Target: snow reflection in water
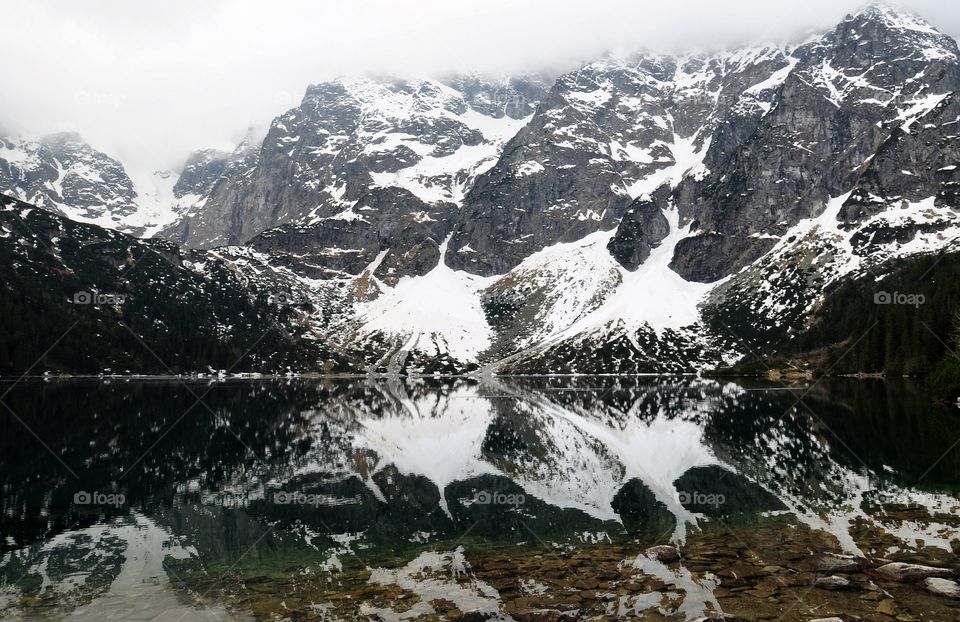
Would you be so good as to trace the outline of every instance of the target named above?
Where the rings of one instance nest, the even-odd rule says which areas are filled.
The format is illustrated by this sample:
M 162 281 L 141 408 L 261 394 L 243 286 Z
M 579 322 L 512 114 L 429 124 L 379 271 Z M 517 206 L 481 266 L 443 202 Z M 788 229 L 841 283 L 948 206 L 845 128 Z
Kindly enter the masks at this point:
M 211 408 L 177 420 L 190 403 L 185 388 L 175 383 L 58 383 L 18 387 L 9 397 L 19 413 L 29 415 L 42 394 L 46 414 L 35 429 L 68 465 L 84 466 L 81 485 L 64 478 L 63 468 L 42 451 L 24 452 L 35 443 L 9 421 L 3 494 L 5 552 L 2 565 L 4 611 L 30 616 L 59 609 L 90 620 L 131 607 L 142 613 L 172 611 L 225 619 L 245 608 L 195 608 L 199 594 L 180 589 L 203 576 L 295 574 L 335 581 L 355 568 L 367 568 L 367 583 L 411 594 L 413 604 L 401 612 L 376 603 L 359 603 L 359 614 L 402 620 L 437 612 L 435 601 L 488 616 L 508 616 L 499 588 L 473 575 L 468 561 L 474 551 L 539 546 L 549 555 L 625 543 L 684 543 L 703 528 L 784 516 L 835 538 L 838 549 L 856 555 L 886 555 L 925 545 L 950 551 L 956 538 L 958 459 L 949 453 L 929 474 L 939 493 L 912 485 L 955 440 L 922 397 L 907 390 L 883 390 L 870 383 L 824 383 L 798 406 L 793 392 L 704 380 L 671 381 L 630 378 L 553 379 L 470 381 L 226 381 L 213 385 L 205 401 Z M 713 590 L 725 580 L 709 573 L 696 576 L 682 563 L 669 565 L 643 555 L 641 550 L 619 562 L 664 585 L 628 599 L 616 598 L 607 612 L 627 616 L 654 609 L 688 619 L 721 609 Z M 79 507 L 70 503 L 77 489 L 122 491 L 128 504 L 120 508 Z M 312 614 L 335 617 L 330 602 L 312 602 Z M 893 517 L 882 508 L 912 507 L 909 517 Z M 869 530 L 884 534 L 864 541 Z

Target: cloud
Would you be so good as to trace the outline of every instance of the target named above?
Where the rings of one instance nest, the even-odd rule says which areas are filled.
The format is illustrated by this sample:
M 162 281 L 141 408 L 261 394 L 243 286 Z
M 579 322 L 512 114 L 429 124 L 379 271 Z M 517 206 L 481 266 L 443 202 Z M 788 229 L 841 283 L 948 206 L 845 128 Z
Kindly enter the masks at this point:
M 58 0 L 4 1 L 6 61 L 0 67 L 3 103 L 0 125 L 35 134 L 61 130 L 78 130 L 92 143 L 135 169 L 171 168 L 181 163 L 189 151 L 203 146 L 230 148 L 250 126 L 263 126 L 281 112 L 298 104 L 305 86 L 341 75 L 375 73 L 433 75 L 462 70 L 508 73 L 567 70 L 610 51 L 646 48 L 712 48 L 760 38 L 778 40 L 828 28 L 861 4 L 860 0 L 811 0 L 801 3 L 700 0 L 583 0 L 363 0 L 283 1 L 223 0 L 146 3 L 111 0 L 64 2 Z M 947 34 L 960 35 L 960 6 L 935 0 L 914 0 L 908 4 Z

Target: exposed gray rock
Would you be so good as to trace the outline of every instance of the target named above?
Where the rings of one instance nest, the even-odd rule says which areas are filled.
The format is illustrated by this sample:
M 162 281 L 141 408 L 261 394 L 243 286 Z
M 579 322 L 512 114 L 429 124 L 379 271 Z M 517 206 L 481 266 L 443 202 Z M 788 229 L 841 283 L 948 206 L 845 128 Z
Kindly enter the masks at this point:
M 713 131 L 729 117 L 758 119 L 769 106 L 769 91 L 761 84 L 788 62 L 782 49 L 758 48 L 727 54 L 681 58 L 646 54 L 604 59 L 561 77 L 544 98 L 530 122 L 508 143 L 495 167 L 477 179 L 466 199 L 461 220 L 445 257 L 450 266 L 485 275 L 504 273 L 534 252 L 558 242 L 570 242 L 596 231 L 613 229 L 636 197 L 647 196 L 663 184 L 675 184 L 686 172 L 696 175 Z M 743 138 L 754 120 L 723 127 L 718 151 L 724 151 Z
M 818 577 L 815 581 L 814 585 L 819 588 L 831 591 L 835 591 L 851 589 L 854 586 L 851 581 L 843 577 L 835 575 L 830 576 Z
M 670 225 L 662 211 L 655 203 L 644 200 L 638 200 L 624 216 L 621 220 L 617 233 L 608 244 L 609 251 L 618 262 L 629 270 L 635 270 L 648 258 L 650 253 L 670 233 Z
M 813 557 L 804 561 L 796 567 L 800 570 L 805 571 L 828 573 L 850 573 L 859 572 L 869 565 L 869 560 L 859 557 L 827 553 Z
M 232 154 L 228 152 L 211 149 L 203 149 L 195 152 L 188 157 L 173 189 L 174 196 L 179 198 L 191 193 L 200 197 L 207 196 L 220 176 L 224 174 Z
M 545 91 L 545 85 L 552 83 L 552 77 L 545 75 L 537 75 L 526 77 L 513 77 L 500 80 L 488 78 L 478 73 L 452 75 L 440 81 L 446 85 L 461 93 L 468 107 L 489 117 L 498 118 L 505 116 L 515 119 L 522 119 L 532 114 Z
M 491 165 L 503 143 L 514 133 L 544 88 L 538 79 L 485 80 L 476 75 L 451 78 L 445 81 L 386 79 L 342 80 L 310 86 L 300 105 L 275 119 L 255 154 L 221 174 L 205 203 L 163 234 L 192 246 L 205 247 L 246 242 L 261 232 L 281 224 L 310 225 L 357 207 L 357 201 L 378 187 L 401 188 L 416 195 L 420 201 L 432 206 L 459 202 L 480 167 Z
M 451 230 L 456 216 L 455 205 L 428 206 L 407 191 L 396 188 L 375 189 L 359 199 L 356 208 L 345 214 L 323 219 L 312 225 L 284 225 L 264 232 L 249 242 L 254 249 L 275 254 L 279 260 L 284 261 L 294 270 L 318 278 L 334 278 L 360 275 L 369 265 L 374 267 L 373 275 L 392 287 L 403 276 L 426 274 L 438 264 L 440 257 L 439 247 Z M 382 252 L 380 261 L 373 265 Z
M 929 106 L 921 108 L 920 113 L 906 123 L 898 122 L 887 139 L 868 162 L 856 188 L 842 206 L 839 217 L 846 227 L 856 226 L 883 211 L 891 204 L 906 206 L 932 197 L 934 206 L 960 209 L 960 144 L 957 140 L 956 120 L 960 117 L 960 93 L 951 93 L 939 98 L 932 98 Z M 861 254 L 870 253 L 870 244 L 859 246 Z M 879 231 L 872 230 L 863 237 L 873 239 Z M 898 240 L 903 244 L 910 238 Z M 883 234 L 876 241 L 882 241 Z

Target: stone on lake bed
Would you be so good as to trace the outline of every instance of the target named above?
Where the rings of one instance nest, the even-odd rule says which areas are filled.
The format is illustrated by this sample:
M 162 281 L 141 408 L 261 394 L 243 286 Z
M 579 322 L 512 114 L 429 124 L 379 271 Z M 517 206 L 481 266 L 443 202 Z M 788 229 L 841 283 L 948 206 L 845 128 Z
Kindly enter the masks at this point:
M 850 589 L 855 586 L 847 579 L 840 576 L 832 575 L 834 576 L 829 576 L 817 578 L 815 582 L 815 586 L 824 589 L 833 591 Z
M 885 615 L 891 616 L 895 616 L 897 613 L 897 606 L 895 601 L 891 599 L 885 599 L 878 604 L 876 608 L 876 612 L 881 613 Z
M 848 573 L 857 572 L 869 565 L 869 561 L 861 557 L 849 556 L 827 553 L 803 561 L 796 567 L 800 570 L 819 572 L 838 573 Z
M 899 562 L 894 562 L 883 565 L 876 569 L 876 573 L 885 578 L 893 581 L 902 582 L 915 582 L 930 578 L 948 578 L 954 576 L 954 572 L 950 569 Z
M 827 618 L 821 618 L 809 621 L 812 622 L 844 622 L 844 620 L 838 617 L 831 617 Z
M 648 548 L 645 552 L 645 555 L 651 559 L 655 559 L 663 563 L 670 563 L 678 561 L 680 558 L 680 552 L 676 547 L 668 545 L 659 545 Z
M 948 598 L 960 600 L 960 585 L 955 581 L 942 578 L 932 577 L 924 580 L 923 585 L 926 590 L 936 595 L 943 596 Z
M 559 622 L 563 620 L 572 620 L 576 618 L 578 611 L 562 611 L 554 609 L 532 608 L 524 608 L 508 612 L 512 618 L 520 622 Z

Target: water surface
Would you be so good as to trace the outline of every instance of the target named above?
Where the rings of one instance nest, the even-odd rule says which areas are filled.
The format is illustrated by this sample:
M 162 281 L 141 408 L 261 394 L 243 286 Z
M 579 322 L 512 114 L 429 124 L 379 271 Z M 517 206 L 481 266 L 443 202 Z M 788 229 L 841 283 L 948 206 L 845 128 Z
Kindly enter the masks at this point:
M 928 594 L 916 585 L 885 584 L 865 568 L 826 573 L 817 558 L 827 552 L 873 561 L 888 558 L 960 569 L 960 449 L 960 416 L 936 407 L 909 381 L 840 380 L 793 386 L 694 379 L 582 377 L 478 380 L 140 380 L 19 382 L 5 395 L 0 448 L 1 612 L 5 619 L 384 619 L 694 619 L 720 610 L 753 619 L 807 620 L 827 612 L 864 616 L 893 599 L 897 615 L 934 620 L 960 618 L 951 601 Z M 678 546 L 682 560 L 661 560 L 644 552 L 659 543 Z M 844 591 L 814 587 L 814 580 L 836 575 L 852 582 Z

